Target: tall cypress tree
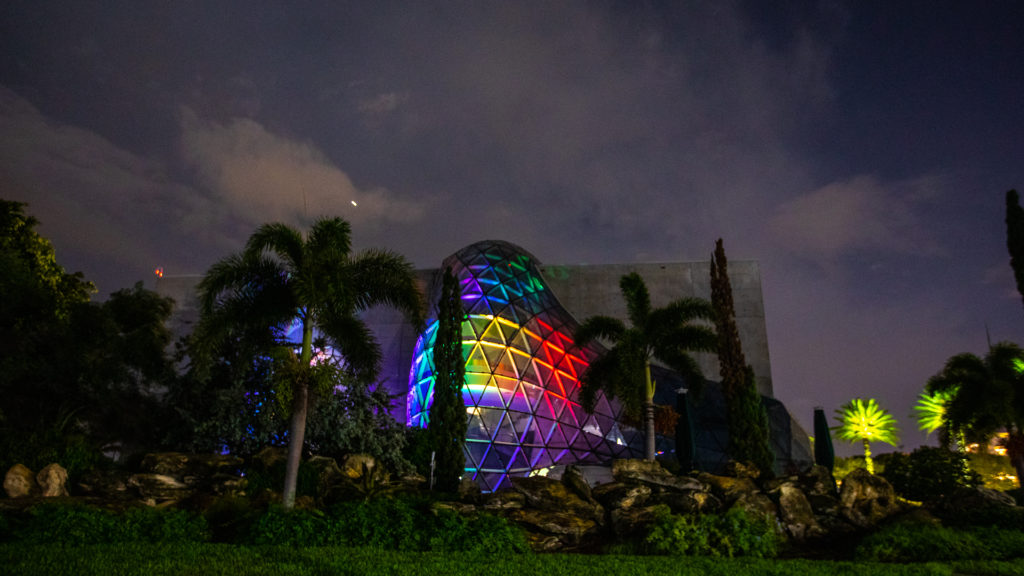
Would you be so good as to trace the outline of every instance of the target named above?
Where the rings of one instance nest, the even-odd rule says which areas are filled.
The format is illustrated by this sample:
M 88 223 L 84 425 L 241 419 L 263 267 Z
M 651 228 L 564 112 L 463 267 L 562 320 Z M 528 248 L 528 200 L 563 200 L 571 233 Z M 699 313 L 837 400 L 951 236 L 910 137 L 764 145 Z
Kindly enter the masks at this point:
M 1006 209 L 1007 243 L 1011 259 L 1010 264 L 1014 274 L 1018 291 L 1024 300 L 1024 210 L 1020 206 L 1018 193 L 1013 188 L 1006 193 Z
M 729 453 L 734 460 L 741 462 L 751 462 L 765 475 L 771 476 L 774 458 L 770 445 L 767 415 L 757 391 L 753 369 L 746 364 L 736 324 L 731 286 L 727 271 L 727 261 L 724 251 L 722 240 L 718 238 L 710 268 L 712 297 L 718 340 L 718 352 L 721 380 L 726 403 L 729 435 Z
M 457 278 L 448 267 L 444 272 L 441 296 L 438 305 L 438 327 L 433 352 L 435 375 L 433 401 L 430 411 L 428 431 L 431 445 L 435 451 L 435 471 L 436 485 L 440 491 L 452 492 L 457 489 L 465 467 L 463 448 L 467 431 L 467 415 L 462 393 L 465 376 L 465 361 L 463 356 L 461 326 L 465 315 L 461 300 L 461 292 Z

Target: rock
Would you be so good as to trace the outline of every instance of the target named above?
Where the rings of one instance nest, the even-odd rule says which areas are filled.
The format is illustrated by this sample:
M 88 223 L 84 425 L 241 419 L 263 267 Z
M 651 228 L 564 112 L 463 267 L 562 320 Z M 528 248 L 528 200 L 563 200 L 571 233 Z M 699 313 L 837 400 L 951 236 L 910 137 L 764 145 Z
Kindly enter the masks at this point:
M 469 517 L 478 515 L 476 507 L 471 504 L 468 504 L 456 502 L 437 501 L 432 503 L 430 507 L 432 513 L 436 515 L 439 510 L 447 510 L 455 513 L 461 516 L 465 516 Z
M 772 493 L 777 498 L 778 514 L 779 520 L 791 538 L 799 542 L 811 537 L 818 537 L 823 535 L 824 531 L 816 519 L 812 508 L 805 494 L 796 484 L 787 482 L 777 487 Z
M 738 508 L 751 515 L 760 516 L 768 515 L 776 519 L 778 512 L 777 507 L 773 501 L 766 495 L 760 492 L 747 492 L 742 494 L 733 502 L 729 508 Z
M 458 487 L 457 492 L 460 500 L 470 502 L 475 501 L 480 498 L 481 494 L 480 486 L 467 474 L 463 476 Z
M 146 473 L 170 476 L 181 478 L 185 475 L 186 468 L 189 458 L 186 454 L 174 452 L 167 452 L 163 453 L 152 453 L 146 454 L 143 458 L 140 468 L 142 472 Z
M 36 480 L 42 491 L 41 495 L 44 497 L 60 497 L 69 495 L 66 485 L 68 477 L 67 471 L 57 463 L 51 463 L 42 469 L 36 476 Z
M 650 506 L 613 509 L 610 514 L 610 520 L 612 529 L 615 535 L 619 537 L 626 537 L 643 533 L 646 529 L 653 521 L 655 517 L 655 511 L 661 507 L 656 505 Z
M 688 491 L 692 490 L 701 491 L 705 490 L 705 486 L 693 478 L 682 476 L 676 476 L 667 471 L 656 461 L 649 461 L 641 459 L 622 459 L 613 461 L 612 473 L 615 480 L 621 482 L 638 481 L 653 485 L 666 487 L 681 491 Z
M 94 470 L 85 474 L 78 483 L 78 488 L 83 492 L 92 496 L 115 499 L 129 497 L 127 481 L 130 476 L 128 472 L 117 470 L 104 471 Z
M 322 499 L 326 497 L 334 486 L 343 480 L 346 476 L 341 470 L 335 459 L 322 456 L 312 456 L 306 462 L 309 467 L 317 471 L 317 496 Z
M 538 531 L 544 534 L 557 536 L 562 543 L 571 546 L 579 545 L 585 537 L 596 535 L 599 531 L 599 526 L 596 521 L 565 512 L 531 509 L 522 509 L 510 512 L 508 516 L 510 520 L 526 527 L 529 531 L 534 532 Z
M 755 493 L 760 491 L 752 479 L 748 478 L 740 478 L 725 476 L 720 476 L 704 473 L 702 473 L 697 476 L 700 481 L 710 487 L 711 491 L 727 505 L 731 505 L 744 494 Z
M 592 495 L 592 490 L 580 469 L 576 466 L 570 465 L 565 470 L 561 478 L 561 482 L 571 491 L 585 500 L 592 504 L 597 504 Z
M 174 452 L 150 453 L 144 456 L 140 468 L 142 472 L 170 476 L 183 480 L 186 484 L 193 485 L 203 484 L 206 479 L 218 474 L 228 474 L 237 476 L 244 462 L 241 458 L 232 455 L 210 454 L 189 454 Z
M 341 473 L 346 477 L 353 480 L 361 478 L 365 474 L 372 474 L 378 465 L 372 456 L 364 454 L 351 454 L 346 457 L 340 468 Z
M 827 497 L 838 498 L 838 492 L 834 477 L 827 467 L 816 465 L 810 468 L 807 473 L 800 476 L 800 482 L 803 487 L 805 493 L 809 498 L 813 496 L 823 496 Z
M 594 500 L 588 501 L 572 492 L 560 481 L 540 476 L 531 477 L 510 477 L 512 489 L 523 494 L 529 507 L 545 511 L 556 511 L 600 523 L 604 522 L 604 508 Z
M 169 475 L 146 473 L 131 475 L 128 481 L 128 486 L 136 489 L 141 497 L 147 500 L 158 501 L 175 501 L 183 499 L 191 495 L 194 491 L 185 483 Z
M 739 478 L 748 478 L 752 480 L 758 479 L 761 475 L 761 471 L 752 462 L 739 462 L 730 460 L 726 465 L 726 475 L 729 476 Z
M 31 470 L 22 464 L 15 464 L 6 472 L 4 483 L 4 490 L 9 498 L 19 498 L 29 496 L 38 491 L 35 476 Z
M 504 490 L 487 494 L 480 496 L 480 505 L 484 510 L 492 512 L 507 510 L 520 509 L 524 507 L 526 503 L 526 497 L 523 493 L 512 490 Z
M 648 500 L 652 493 L 652 489 L 647 485 L 636 483 L 630 484 L 619 482 L 613 482 L 596 486 L 592 491 L 592 496 L 608 510 L 627 509 L 636 506 L 641 506 Z
M 721 503 L 715 496 L 708 492 L 697 491 L 679 492 L 668 490 L 653 495 L 647 502 L 667 505 L 674 514 L 714 513 L 721 509 Z
M 266 446 L 250 458 L 250 465 L 267 472 L 277 465 L 283 466 L 287 459 L 287 448 L 282 447 Z
M 841 515 L 855 525 L 862 528 L 873 526 L 882 520 L 900 511 L 900 507 L 893 488 L 884 478 L 870 474 L 864 469 L 858 468 L 847 475 L 843 481 L 839 496 Z

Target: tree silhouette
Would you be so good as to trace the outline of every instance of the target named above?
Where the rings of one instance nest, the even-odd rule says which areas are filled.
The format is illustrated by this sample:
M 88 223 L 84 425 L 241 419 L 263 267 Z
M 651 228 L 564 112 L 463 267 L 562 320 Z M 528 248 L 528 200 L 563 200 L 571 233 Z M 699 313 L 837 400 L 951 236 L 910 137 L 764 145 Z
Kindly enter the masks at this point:
M 619 398 L 628 415 L 635 418 L 642 415 L 645 432 L 645 458 L 653 461 L 655 457 L 654 396 L 656 383 L 651 379 L 650 366 L 652 359 L 657 359 L 683 376 L 690 387 L 697 389 L 703 380 L 700 368 L 688 352 L 695 351 L 715 351 L 716 335 L 710 327 L 693 322 L 713 319 L 713 310 L 706 300 L 695 298 L 678 299 L 661 308 L 652 309 L 648 289 L 639 274 L 631 273 L 619 279 L 631 326 L 627 327 L 620 319 L 604 316 L 593 316 L 584 321 L 574 334 L 575 345 L 581 346 L 598 339 L 611 343 L 612 347 L 607 353 L 593 361 L 581 377 L 580 400 L 585 410 L 592 411 L 597 393 L 603 390 L 609 399 Z
M 772 475 L 774 456 L 770 446 L 768 418 L 758 393 L 752 368 L 746 364 L 735 320 L 732 292 L 722 240 L 718 238 L 711 262 L 710 272 L 712 297 L 717 335 L 717 349 L 723 393 L 726 401 L 729 436 L 729 455 L 738 462 L 752 462 L 764 475 Z
M 440 491 L 452 492 L 456 490 L 465 467 L 465 456 L 463 450 L 467 429 L 467 414 L 462 393 L 465 377 L 465 361 L 462 349 L 462 323 L 465 317 L 458 280 L 452 273 L 450 268 L 445 268 L 441 294 L 438 306 L 438 326 L 433 349 L 435 372 L 433 401 L 429 414 L 428 432 L 431 445 L 436 452 L 436 484 Z
M 198 327 L 197 350 L 218 345 L 241 328 L 255 326 L 278 336 L 283 328 L 297 319 L 301 327 L 301 342 L 281 343 L 299 348 L 298 364 L 303 370 L 296 370 L 292 383 L 291 420 L 288 435 L 288 454 L 282 499 L 285 509 L 293 508 L 308 411 L 314 331 L 318 331 L 335 352 L 343 356 L 347 368 L 363 381 L 374 381 L 379 368 L 380 351 L 369 329 L 356 314 L 377 304 L 399 308 L 416 326 L 422 323 L 423 300 L 410 264 L 400 256 L 384 250 L 369 250 L 356 255 L 351 254 L 351 226 L 341 218 L 318 219 L 306 235 L 282 223 L 265 224 L 254 232 L 243 251 L 215 263 L 199 283 L 201 319 Z

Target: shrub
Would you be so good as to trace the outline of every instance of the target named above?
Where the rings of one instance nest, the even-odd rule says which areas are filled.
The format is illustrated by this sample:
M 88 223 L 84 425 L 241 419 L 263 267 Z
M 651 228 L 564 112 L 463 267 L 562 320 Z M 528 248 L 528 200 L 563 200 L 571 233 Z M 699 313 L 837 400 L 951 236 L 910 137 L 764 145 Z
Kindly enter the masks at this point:
M 33 507 L 14 535 L 16 539 L 35 544 L 59 543 L 69 545 L 107 544 L 137 542 L 155 543 L 202 542 L 209 540 L 209 533 L 204 519 L 182 510 L 160 510 L 145 508 L 130 509 L 121 514 L 101 509 L 77 505 L 47 504 Z
M 251 532 L 248 540 L 250 544 L 261 545 L 289 545 L 297 547 L 310 546 L 321 546 L 330 543 L 329 523 L 325 514 L 319 511 L 301 510 L 287 511 L 278 506 L 272 506 L 254 522 L 251 528 Z
M 778 538 L 768 518 L 754 518 L 736 507 L 721 515 L 673 515 L 667 507 L 660 507 L 656 512 L 654 521 L 645 540 L 648 550 L 656 554 L 726 556 L 724 557 L 745 556 L 764 558 L 775 557 L 778 549 Z
M 932 501 L 950 495 L 957 489 L 963 487 L 975 487 L 982 483 L 979 475 L 969 469 L 966 456 L 943 448 L 922 446 L 916 449 L 909 455 L 894 453 L 885 468 L 884 476 L 892 485 L 897 494 L 905 498 L 916 501 Z
M 995 527 L 974 527 L 959 529 L 924 524 L 898 523 L 886 527 L 866 537 L 857 548 L 855 555 L 858 560 L 893 562 L 917 562 L 983 559 L 1005 560 L 1024 557 L 1024 533 Z

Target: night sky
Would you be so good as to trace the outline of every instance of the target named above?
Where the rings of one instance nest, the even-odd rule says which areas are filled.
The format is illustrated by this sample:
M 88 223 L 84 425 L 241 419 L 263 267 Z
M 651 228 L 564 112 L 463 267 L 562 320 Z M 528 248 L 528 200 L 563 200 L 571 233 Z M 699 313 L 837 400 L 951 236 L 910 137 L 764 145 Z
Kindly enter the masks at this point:
M 0 8 L 0 197 L 27 202 L 66 270 L 83 272 L 105 295 L 143 279 L 151 288 L 158 265 L 169 275 L 203 273 L 212 262 L 239 249 L 258 224 L 273 220 L 301 226 L 326 213 L 352 221 L 356 246 L 391 248 L 426 269 L 472 241 L 495 238 L 517 243 L 548 264 L 706 260 L 721 236 L 730 259 L 760 261 L 775 393 L 809 430 L 814 405 L 831 411 L 854 396 L 875 397 L 899 419 L 907 451 L 925 441 L 909 416 L 917 393 L 949 356 L 965 351 L 984 354 L 987 339 L 1024 342 L 1024 307 L 1012 279 L 1005 242 L 1004 194 L 1024 187 L 1024 10 L 1012 1 L 684 2 L 82 1 L 6 0 Z

